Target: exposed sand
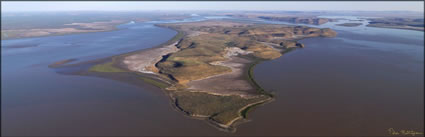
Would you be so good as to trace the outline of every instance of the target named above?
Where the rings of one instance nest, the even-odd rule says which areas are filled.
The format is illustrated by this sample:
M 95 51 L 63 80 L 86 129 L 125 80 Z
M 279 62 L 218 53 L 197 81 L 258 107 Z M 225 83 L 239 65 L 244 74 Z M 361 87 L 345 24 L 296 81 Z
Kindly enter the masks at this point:
M 157 74 L 158 70 L 156 69 L 155 64 L 160 61 L 163 57 L 163 56 L 173 52 L 177 52 L 179 50 L 176 46 L 178 43 L 178 41 L 174 43 L 163 47 L 144 50 L 136 54 L 131 55 L 126 57 L 123 61 L 127 66 L 129 70 L 134 71 L 136 71 L 144 73 Z
M 212 76 L 198 80 L 191 81 L 187 83 L 188 89 L 192 92 L 206 92 L 210 94 L 227 96 L 228 95 L 238 95 L 247 98 L 256 96 L 257 90 L 243 77 L 245 72 L 244 68 L 252 61 L 236 56 L 238 55 L 245 55 L 253 53 L 236 47 L 231 48 L 226 48 L 224 56 L 229 59 L 225 61 L 219 61 L 210 63 L 213 65 L 220 65 L 228 67 L 232 69 L 232 72 Z M 175 46 L 179 43 L 177 42 L 163 47 L 145 50 L 135 54 L 128 56 L 124 58 L 123 63 L 126 64 L 129 70 L 143 73 L 154 74 L 158 74 L 158 70 L 154 65 L 162 59 L 164 55 L 179 51 L 179 49 Z

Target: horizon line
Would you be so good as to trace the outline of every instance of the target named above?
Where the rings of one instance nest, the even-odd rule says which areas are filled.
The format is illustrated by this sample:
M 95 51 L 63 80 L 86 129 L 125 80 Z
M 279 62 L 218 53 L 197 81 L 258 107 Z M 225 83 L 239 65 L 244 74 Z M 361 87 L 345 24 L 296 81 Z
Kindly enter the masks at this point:
M 152 10 L 153 9 L 145 10 L 142 9 L 138 10 L 28 10 L 24 11 L 20 10 L 9 10 L 7 11 L 1 10 L 1 12 L 54 12 L 61 11 L 59 12 L 70 11 L 74 11 L 72 12 L 81 11 L 93 11 L 91 12 L 98 11 L 284 11 L 289 12 L 293 11 L 300 12 L 333 12 L 337 11 L 352 12 L 419 12 L 424 13 L 424 11 L 408 10 L 246 10 L 242 9 L 222 10 L 209 9 L 201 10 L 197 9 L 189 10 L 173 9 L 167 10 L 162 9 Z

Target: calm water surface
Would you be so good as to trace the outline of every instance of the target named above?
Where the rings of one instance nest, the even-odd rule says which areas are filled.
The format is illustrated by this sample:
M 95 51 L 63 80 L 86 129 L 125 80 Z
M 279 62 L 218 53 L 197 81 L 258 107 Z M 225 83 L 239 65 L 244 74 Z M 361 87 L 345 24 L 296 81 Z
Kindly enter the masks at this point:
M 302 40 L 306 47 L 289 53 L 280 58 L 260 64 L 254 70 L 255 78 L 263 87 L 276 93 L 276 101 L 258 108 L 250 117 L 256 121 L 249 125 L 241 125 L 239 131 L 243 132 L 255 128 L 261 128 L 263 132 L 275 135 L 383 135 L 389 135 L 387 129 L 392 128 L 399 130 L 406 129 L 423 132 L 424 98 L 424 43 L 424 32 L 403 30 L 372 28 L 362 26 L 356 27 L 347 27 L 329 26 L 335 22 L 323 25 L 332 28 L 338 32 L 338 36 L 334 38 L 314 38 Z
M 120 25 L 118 31 L 10 40 L 2 40 L 2 135 L 122 135 L 291 135 L 344 135 L 348 134 L 359 135 L 387 135 L 387 128 L 423 130 L 423 79 L 424 49 L 423 32 L 365 27 L 364 25 L 357 27 L 348 27 L 334 26 L 335 22 L 314 27 L 330 27 L 339 33 L 336 38 L 316 38 L 301 40 L 307 47 L 293 51 L 280 58 L 260 64 L 254 70 L 256 80 L 266 89 L 273 91 L 276 95 L 276 101 L 257 108 L 249 117 L 252 121 L 239 126 L 237 132 L 233 134 L 220 132 L 202 121 L 191 119 L 173 110 L 167 97 L 159 90 L 148 85 L 141 87 L 106 79 L 90 77 L 61 75 L 46 66 L 60 60 L 75 58 L 81 61 L 110 56 L 140 49 L 149 48 L 165 42 L 174 36 L 177 32 L 167 29 L 155 27 L 152 23 L 165 23 L 171 21 L 154 21 L 152 22 Z M 195 17 L 179 22 L 196 21 L 223 17 Z M 32 46 L 24 48 L 11 48 L 7 46 Z M 280 23 L 278 22 L 259 21 L 266 23 Z
M 201 135 L 208 133 L 222 134 L 202 121 L 190 119 L 173 110 L 168 99 L 160 90 L 148 85 L 145 88 L 102 78 L 62 75 L 47 67 L 50 64 L 61 60 L 73 58 L 80 62 L 119 54 L 141 49 L 154 47 L 171 39 L 177 33 L 172 30 L 153 26 L 153 23 L 200 21 L 208 18 L 195 17 L 194 18 L 180 21 L 157 21 L 153 22 L 119 25 L 120 30 L 116 31 L 35 38 L 8 40 L 2 40 L 2 70 L 1 74 L 2 82 L 2 135 L 8 136 L 13 135 L 23 136 L 68 135 L 84 136 L 89 135 L 120 135 L 124 136 L 133 135 L 184 135 L 188 134 Z M 15 46 L 23 46 L 26 48 L 10 48 Z M 185 126 L 180 125 L 185 122 Z

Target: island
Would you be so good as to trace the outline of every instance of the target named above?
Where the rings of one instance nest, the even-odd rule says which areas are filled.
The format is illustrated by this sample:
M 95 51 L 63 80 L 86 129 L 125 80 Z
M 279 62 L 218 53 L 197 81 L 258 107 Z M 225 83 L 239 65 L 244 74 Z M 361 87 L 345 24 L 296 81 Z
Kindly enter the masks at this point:
M 368 25 L 365 26 L 372 27 L 389 28 L 400 29 L 415 30 L 420 31 L 424 31 L 424 18 L 411 18 L 405 17 L 407 18 L 393 17 L 386 17 L 382 18 L 369 18 L 368 20 L 370 21 Z
M 362 23 L 343 23 L 341 24 L 335 24 L 338 26 L 350 27 L 354 27 L 362 25 Z
M 255 65 L 263 61 L 275 59 L 296 48 L 303 48 L 303 44 L 296 41 L 306 38 L 315 37 L 336 37 L 336 32 L 328 28 L 323 29 L 301 26 L 258 24 L 219 20 L 208 20 L 199 22 L 164 24 L 156 24 L 157 26 L 169 28 L 178 31 L 177 35 L 166 43 L 154 48 L 132 52 L 89 63 L 91 67 L 84 71 L 78 72 L 79 75 L 97 76 L 133 82 L 142 81 L 162 89 L 170 98 L 174 108 L 186 115 L 194 118 L 201 119 L 223 131 L 234 132 L 236 125 L 247 121 L 247 114 L 254 108 L 273 100 L 274 95 L 266 91 L 254 80 L 253 71 Z M 73 60 L 64 60 L 51 65 L 50 67 L 61 67 Z

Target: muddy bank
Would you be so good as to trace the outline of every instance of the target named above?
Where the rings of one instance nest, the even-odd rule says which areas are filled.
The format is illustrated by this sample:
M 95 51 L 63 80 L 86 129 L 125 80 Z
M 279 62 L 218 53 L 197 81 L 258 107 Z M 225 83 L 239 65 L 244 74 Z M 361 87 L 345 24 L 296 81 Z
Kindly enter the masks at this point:
M 155 65 L 158 62 L 166 55 L 171 53 L 176 52 L 179 50 L 176 46 L 177 45 L 179 41 L 177 41 L 169 45 L 162 47 L 141 51 L 138 53 L 124 57 L 125 58 L 121 61 L 126 65 L 127 65 L 127 69 L 131 70 L 132 71 L 137 71 L 142 73 L 146 73 L 155 74 L 159 72 Z

